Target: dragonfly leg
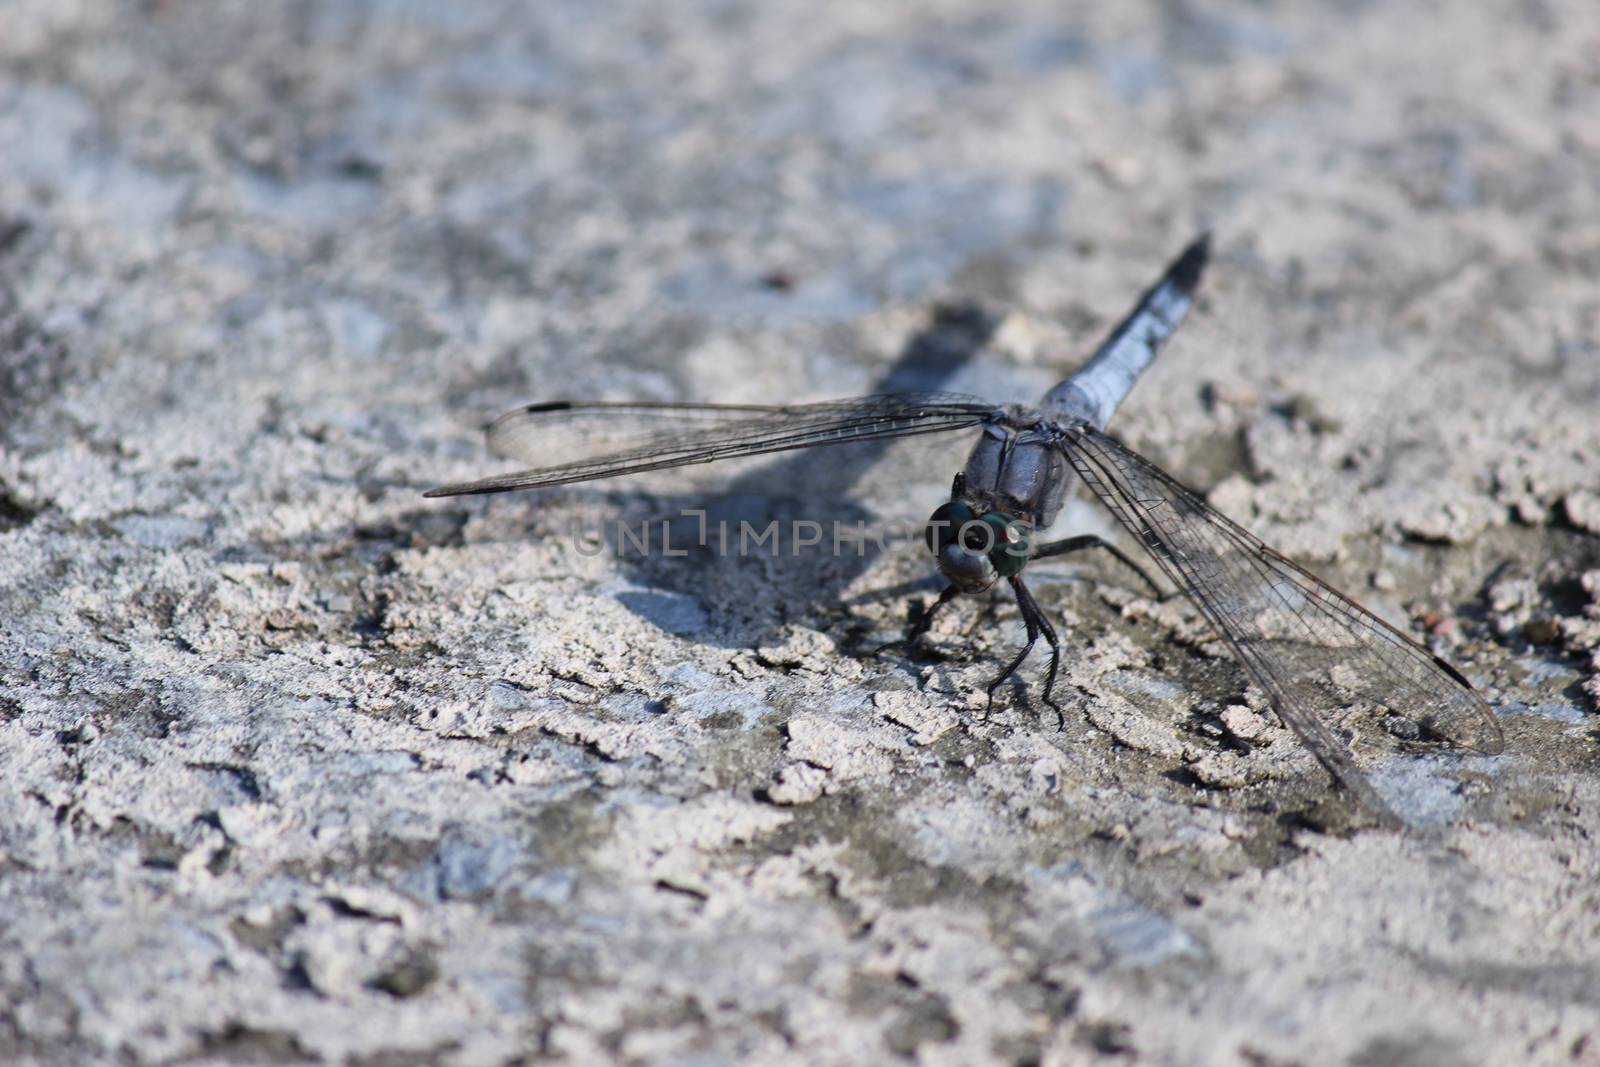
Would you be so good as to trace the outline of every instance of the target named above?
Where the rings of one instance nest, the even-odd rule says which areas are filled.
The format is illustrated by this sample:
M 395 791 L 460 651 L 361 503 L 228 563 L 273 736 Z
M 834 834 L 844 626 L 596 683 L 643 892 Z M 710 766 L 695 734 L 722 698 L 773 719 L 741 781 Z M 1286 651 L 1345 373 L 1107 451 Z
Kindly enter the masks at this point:
M 1090 548 L 1103 548 L 1137 574 L 1163 599 L 1167 596 L 1158 584 L 1144 568 L 1117 547 L 1094 534 L 1085 534 L 1049 543 L 1041 546 L 1033 553 L 1032 560 L 1064 555 Z
M 952 584 L 946 587 L 932 605 L 925 609 L 913 624 L 909 627 L 905 636 L 901 639 L 880 644 L 872 650 L 872 655 L 878 655 L 890 649 L 899 648 L 908 648 L 913 645 L 930 630 L 935 616 L 939 609 L 959 595 L 959 589 Z
M 1018 577 L 1013 577 L 1010 581 L 1017 596 L 1019 607 L 1024 613 L 1024 617 L 1032 616 L 1032 624 L 1037 633 L 1044 637 L 1051 649 L 1051 658 L 1046 678 L 1043 697 L 1045 704 L 1057 713 L 1058 720 L 1058 731 L 1064 729 L 1065 717 L 1061 708 L 1054 700 L 1052 694 L 1060 663 L 1061 653 L 1059 638 L 1052 624 L 1032 596 L 1031 592 Z
M 913 644 L 930 630 L 935 616 L 939 609 L 959 595 L 959 589 L 953 584 L 947 586 L 930 606 L 924 610 L 914 624 L 910 627 L 904 640 L 906 644 Z
M 1034 646 L 1040 634 L 1036 611 L 1030 611 L 1022 598 L 1023 594 L 1019 594 L 1018 602 L 1026 628 L 1027 640 L 1024 646 L 987 688 L 988 702 L 985 709 L 985 720 L 992 708 L 996 690 L 1009 678 L 1014 675 Z M 1013 577 L 1012 582 L 1015 588 L 1017 580 Z

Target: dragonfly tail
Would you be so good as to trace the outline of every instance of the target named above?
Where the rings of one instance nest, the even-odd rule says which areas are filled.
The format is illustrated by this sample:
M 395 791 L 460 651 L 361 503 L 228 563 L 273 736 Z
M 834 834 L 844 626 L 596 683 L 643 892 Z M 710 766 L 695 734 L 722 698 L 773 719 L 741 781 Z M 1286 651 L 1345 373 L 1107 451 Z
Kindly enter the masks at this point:
M 1175 331 L 1191 305 L 1209 255 L 1210 232 L 1205 232 L 1194 239 L 1141 299 L 1081 369 L 1051 390 L 1042 405 L 1053 413 L 1084 420 L 1103 430 L 1137 379 L 1153 360 L 1161 344 Z

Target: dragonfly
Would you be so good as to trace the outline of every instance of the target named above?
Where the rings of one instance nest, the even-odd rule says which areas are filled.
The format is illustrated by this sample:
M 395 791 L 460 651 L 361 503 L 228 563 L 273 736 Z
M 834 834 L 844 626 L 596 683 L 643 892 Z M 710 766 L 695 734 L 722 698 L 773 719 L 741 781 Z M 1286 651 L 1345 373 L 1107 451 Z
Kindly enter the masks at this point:
M 1341 787 L 1382 826 L 1404 826 L 1354 761 L 1344 740 L 1346 724 L 1362 713 L 1377 717 L 1397 736 L 1498 755 L 1505 744 L 1492 709 L 1461 672 L 1417 640 L 1370 612 L 1211 507 L 1203 497 L 1104 431 L 1114 412 L 1190 309 L 1209 256 L 1209 234 L 1201 234 L 1173 261 L 1080 369 L 1050 389 L 1036 406 L 1000 404 L 957 392 L 902 392 L 799 405 L 741 405 L 656 402 L 546 402 L 518 408 L 490 424 L 490 450 L 535 467 L 427 491 L 428 497 L 499 493 L 571 484 L 799 449 L 966 431 L 978 433 L 963 467 L 954 477 L 950 497 L 933 511 L 924 530 L 927 548 L 947 585 L 897 644 L 913 643 L 929 631 L 937 611 L 958 597 L 983 593 L 1003 582 L 1010 587 L 1025 627 L 1025 643 L 988 688 L 989 700 L 1043 639 L 1050 652 L 1043 699 L 1060 714 L 1052 694 L 1062 656 L 1061 638 L 1022 577 L 1030 562 L 1100 548 L 1145 573 L 1113 544 L 1092 533 L 1044 541 L 1075 480 L 1086 486 L 1212 627 L 1287 726 Z

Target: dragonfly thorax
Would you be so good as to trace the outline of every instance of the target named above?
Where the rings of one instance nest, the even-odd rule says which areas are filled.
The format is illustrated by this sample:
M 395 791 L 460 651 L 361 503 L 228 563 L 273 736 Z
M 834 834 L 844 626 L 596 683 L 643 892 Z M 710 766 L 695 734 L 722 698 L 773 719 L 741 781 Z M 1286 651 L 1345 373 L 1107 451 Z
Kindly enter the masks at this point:
M 1007 419 L 989 424 L 970 452 L 963 474 L 968 496 L 983 501 L 989 508 L 1013 514 L 1040 529 L 1049 528 L 1061 509 L 1070 478 L 1067 465 L 1050 428 L 1036 413 L 1031 414 L 1018 410 L 1012 411 Z
M 1000 510 L 980 510 L 966 500 L 956 499 L 940 506 L 930 518 L 925 531 L 925 539 L 941 573 L 962 592 L 973 593 L 984 591 L 1000 578 L 1014 577 L 1022 571 L 1031 555 L 1031 530 L 1027 523 Z

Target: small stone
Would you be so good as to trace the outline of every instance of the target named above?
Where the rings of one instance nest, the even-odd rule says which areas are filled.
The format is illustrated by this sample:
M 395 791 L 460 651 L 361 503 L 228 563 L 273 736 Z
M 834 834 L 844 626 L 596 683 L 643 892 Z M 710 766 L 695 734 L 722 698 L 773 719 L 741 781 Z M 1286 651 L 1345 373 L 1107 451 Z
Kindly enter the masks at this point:
M 1600 619 L 1592 618 L 1563 618 L 1559 623 L 1562 641 L 1569 650 L 1575 652 L 1591 649 L 1600 649 Z
M 414 996 L 424 991 L 438 979 L 440 972 L 438 965 L 431 955 L 421 950 L 409 950 L 372 979 L 369 984 L 373 988 L 402 999 Z
M 1580 579 L 1581 586 L 1596 602 L 1600 602 L 1600 570 L 1589 570 Z
M 1427 611 L 1420 616 L 1419 620 L 1429 635 L 1437 637 L 1448 637 L 1455 630 L 1455 619 L 1437 612 Z
M 1231 705 L 1220 713 L 1219 718 L 1228 731 L 1236 737 L 1246 740 L 1253 740 L 1261 736 L 1267 729 L 1267 723 L 1252 710 L 1242 705 Z
M 1530 607 L 1537 599 L 1537 589 L 1535 584 L 1530 578 L 1512 578 L 1497 582 L 1489 589 L 1489 598 L 1491 609 L 1499 613 Z
M 57 737 L 58 742 L 67 747 L 91 743 L 98 738 L 99 733 L 92 721 L 85 719 L 71 727 L 58 732 Z
M 1236 789 L 1251 785 L 1256 774 L 1248 763 L 1234 752 L 1209 752 L 1188 763 L 1187 769 L 1203 786 L 1219 789 Z
M 826 770 L 807 763 L 793 763 L 783 768 L 778 774 L 775 783 L 768 791 L 768 797 L 773 803 L 786 806 L 811 803 L 827 792 L 828 774 Z
M 997 353 L 1021 364 L 1036 363 L 1047 340 L 1033 320 L 1024 314 L 1012 312 L 1004 316 L 990 344 Z
M 1561 633 L 1559 625 L 1555 620 L 1546 618 L 1528 620 L 1522 627 L 1523 636 L 1528 640 L 1536 644 L 1549 644 L 1554 643 L 1560 639 Z
M 1303 425 L 1315 434 L 1338 433 L 1343 427 L 1342 420 L 1323 412 L 1316 398 L 1306 394 L 1297 394 L 1290 398 L 1287 407 L 1290 418 Z
M 1600 495 L 1591 492 L 1579 490 L 1566 494 L 1562 502 L 1566 518 L 1572 525 L 1592 533 L 1600 533 Z
M 1224 406 L 1243 410 L 1252 408 L 1259 404 L 1260 398 L 1258 391 L 1250 385 L 1238 382 L 1208 381 L 1201 386 L 1202 398 L 1208 406 Z
M 462 900 L 478 899 L 491 893 L 514 867 L 518 858 L 517 845 L 508 837 L 501 835 L 484 842 L 450 837 L 440 844 L 433 855 L 431 864 L 438 898 Z
M 1404 741 L 1418 741 L 1422 735 L 1419 725 L 1412 720 L 1398 715 L 1388 715 L 1383 718 L 1382 723 L 1383 729 L 1392 736 Z

